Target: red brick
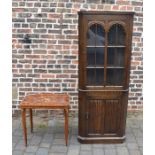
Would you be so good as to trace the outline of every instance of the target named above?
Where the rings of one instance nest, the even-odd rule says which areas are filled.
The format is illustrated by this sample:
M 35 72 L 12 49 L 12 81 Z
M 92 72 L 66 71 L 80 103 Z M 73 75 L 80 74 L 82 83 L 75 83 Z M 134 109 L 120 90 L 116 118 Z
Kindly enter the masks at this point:
M 94 4 L 90 4 L 90 9 L 95 10 L 96 9 L 96 5 Z
M 65 50 L 66 49 L 70 49 L 70 45 L 63 45 L 63 49 Z
M 69 78 L 69 75 L 67 74 L 60 74 L 56 75 L 56 78 Z
M 35 59 L 33 58 L 37 59 L 40 59 L 40 55 L 26 55 L 26 58 L 31 59 Z
M 130 3 L 130 1 L 122 0 L 117 0 L 116 3 L 116 4 L 123 5 L 129 5 Z
M 47 45 L 48 50 L 49 49 L 53 49 L 60 50 L 62 49 L 62 46 L 60 45 Z
M 112 8 L 112 10 L 119 10 L 119 6 L 118 5 L 114 5 Z
M 137 109 L 137 106 L 131 106 L 132 109 Z
M 40 79 L 34 79 L 34 82 L 48 82 L 48 80 L 47 79 L 43 79 L 39 78 Z
M 20 44 L 15 44 L 15 48 L 20 49 L 18 48 L 22 48 L 22 45 Z
M 12 11 L 15 12 L 24 12 L 24 8 L 13 8 Z
M 80 8 L 80 4 L 76 3 L 73 5 L 74 10 L 75 9 L 79 9 Z
M 55 13 L 51 14 L 48 14 L 48 18 L 52 18 L 51 19 L 55 18 L 59 18 L 63 15 L 59 14 L 56 14 Z
M 127 10 L 127 6 L 120 6 L 119 9 L 121 11 Z
M 99 9 L 103 10 L 103 5 L 97 5 L 97 9 Z
M 140 64 L 140 62 L 138 61 L 131 61 L 131 65 L 135 65 L 136 66 Z
M 16 39 L 12 39 L 12 43 L 17 43 L 18 40 Z
M 111 10 L 112 6 L 110 5 L 105 5 L 104 8 L 105 11 L 107 11 Z
M 127 10 L 129 11 L 133 11 L 134 7 L 133 9 L 133 6 L 127 6 Z
M 73 59 L 72 64 L 78 64 L 80 62 L 78 60 L 74 60 Z
M 55 78 L 55 75 L 51 74 L 42 74 L 41 77 L 44 78 Z

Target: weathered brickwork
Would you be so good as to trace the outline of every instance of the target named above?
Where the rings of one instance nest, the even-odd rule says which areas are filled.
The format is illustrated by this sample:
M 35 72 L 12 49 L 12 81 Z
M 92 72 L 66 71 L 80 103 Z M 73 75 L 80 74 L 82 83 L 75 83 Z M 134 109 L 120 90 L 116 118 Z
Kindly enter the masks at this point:
M 78 110 L 78 16 L 77 12 L 80 10 L 117 11 L 135 11 L 134 19 L 133 34 L 130 81 L 129 100 L 128 110 L 142 110 L 143 100 L 142 88 L 143 80 L 143 34 L 142 36 L 143 28 L 143 4 L 142 0 L 116 0 L 114 4 L 105 4 L 103 0 L 32 0 L 13 0 L 12 3 L 12 70 L 13 100 L 13 111 L 18 110 L 19 103 L 25 95 L 32 93 L 43 92 L 61 92 L 70 94 L 70 110 Z

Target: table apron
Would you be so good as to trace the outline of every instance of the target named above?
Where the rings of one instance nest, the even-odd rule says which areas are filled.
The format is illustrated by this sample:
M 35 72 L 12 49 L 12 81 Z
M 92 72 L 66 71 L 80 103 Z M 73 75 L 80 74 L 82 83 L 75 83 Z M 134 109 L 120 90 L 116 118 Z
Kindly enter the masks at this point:
M 45 107 L 41 107 L 37 106 L 35 107 L 29 106 L 25 106 L 27 107 L 19 107 L 22 109 L 69 109 L 68 105 L 67 107 L 65 106 L 60 106 L 62 107 L 58 106 L 54 107 L 53 106 Z

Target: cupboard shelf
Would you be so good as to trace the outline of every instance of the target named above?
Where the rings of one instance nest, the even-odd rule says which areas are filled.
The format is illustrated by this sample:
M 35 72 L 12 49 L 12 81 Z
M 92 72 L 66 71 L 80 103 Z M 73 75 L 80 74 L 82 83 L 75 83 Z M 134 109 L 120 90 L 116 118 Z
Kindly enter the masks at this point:
M 114 48 L 125 48 L 127 46 L 121 45 L 108 45 L 107 47 Z M 96 45 L 92 46 L 86 46 L 86 47 L 90 48 L 93 47 L 91 48 L 98 47 L 105 47 L 107 46 L 99 46 Z
M 118 66 L 106 66 L 107 69 L 124 69 L 126 67 Z M 89 69 L 93 68 L 91 69 L 100 68 L 106 68 L 102 66 L 88 66 L 85 68 L 91 68 Z

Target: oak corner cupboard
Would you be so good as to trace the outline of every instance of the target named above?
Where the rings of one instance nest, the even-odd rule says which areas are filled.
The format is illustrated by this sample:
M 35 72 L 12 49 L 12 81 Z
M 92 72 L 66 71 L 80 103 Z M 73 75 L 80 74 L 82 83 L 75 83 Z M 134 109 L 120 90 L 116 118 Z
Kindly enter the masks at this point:
M 127 110 L 128 98 L 129 78 L 130 64 L 131 46 L 133 23 L 133 12 L 121 12 L 87 11 L 80 11 L 79 14 L 79 93 L 79 112 L 78 135 L 78 140 L 82 143 L 122 143 L 125 139 L 125 131 Z

